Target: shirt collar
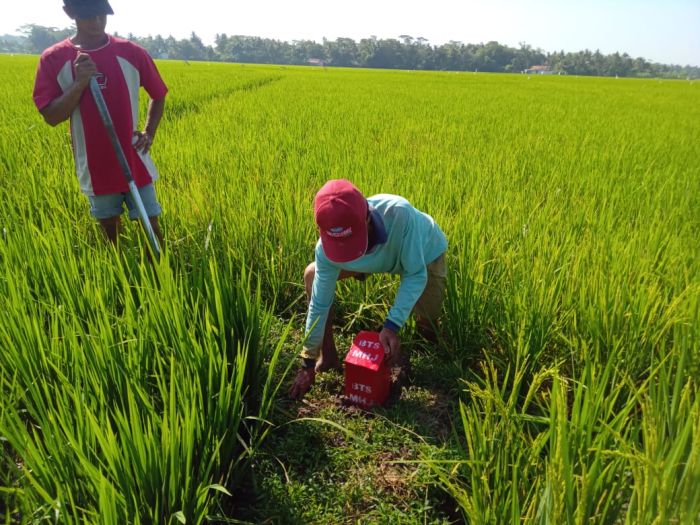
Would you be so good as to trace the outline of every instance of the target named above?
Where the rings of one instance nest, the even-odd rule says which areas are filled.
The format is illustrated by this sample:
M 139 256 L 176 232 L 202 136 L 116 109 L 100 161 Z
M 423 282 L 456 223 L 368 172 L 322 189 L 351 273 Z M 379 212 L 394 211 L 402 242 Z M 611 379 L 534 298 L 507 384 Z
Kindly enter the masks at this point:
M 368 237 L 368 244 L 367 253 L 371 252 L 377 245 L 384 244 L 387 240 L 387 235 L 386 228 L 380 213 L 374 207 L 370 206 L 369 211 L 370 222 L 372 226 L 371 232 Z

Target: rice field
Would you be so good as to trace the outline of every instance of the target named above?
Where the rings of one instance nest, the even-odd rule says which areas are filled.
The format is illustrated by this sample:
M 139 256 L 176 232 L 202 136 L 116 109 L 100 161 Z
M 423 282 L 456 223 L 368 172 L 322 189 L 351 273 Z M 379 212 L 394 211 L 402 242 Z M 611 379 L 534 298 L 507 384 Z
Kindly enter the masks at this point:
M 275 428 L 275 411 L 283 401 L 301 336 L 305 306 L 301 276 L 316 243 L 311 199 L 327 178 L 350 178 L 366 194 L 397 193 L 434 217 L 448 237 L 449 280 L 441 342 L 434 348 L 414 347 L 449 367 L 460 380 L 445 387 L 452 397 L 450 459 L 421 456 L 416 459 L 462 521 L 470 523 L 700 523 L 700 86 L 699 82 L 310 68 L 169 62 L 158 63 L 171 92 L 152 153 L 161 174 L 158 189 L 167 251 L 157 267 L 145 262 L 139 229 L 129 227 L 118 251 L 104 244 L 75 178 L 67 126 L 47 127 L 30 100 L 37 57 L 1 57 L 0 125 L 0 425 L 0 512 L 6 523 L 204 523 L 235 519 L 241 502 L 235 496 Z M 382 277 L 338 285 L 342 335 L 377 326 L 393 299 L 395 279 Z M 396 522 L 373 515 L 358 522 L 446 523 L 450 520 L 435 509 Z M 305 523 L 342 523 L 342 516 L 319 513 L 302 518 Z M 401 334 L 407 344 L 415 334 L 410 323 Z M 391 422 L 391 406 L 381 413 Z

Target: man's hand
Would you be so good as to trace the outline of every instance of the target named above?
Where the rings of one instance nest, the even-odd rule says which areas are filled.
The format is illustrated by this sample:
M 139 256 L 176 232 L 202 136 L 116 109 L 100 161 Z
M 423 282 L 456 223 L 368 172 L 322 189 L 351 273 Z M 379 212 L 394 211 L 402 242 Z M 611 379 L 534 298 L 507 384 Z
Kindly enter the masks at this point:
M 73 64 L 75 75 L 74 81 L 63 94 L 53 100 L 48 105 L 39 111 L 44 119 L 49 125 L 54 126 L 68 119 L 73 111 L 79 105 L 82 95 L 89 84 L 91 77 L 98 73 L 97 68 L 95 64 L 87 53 L 79 52 Z
M 149 104 L 145 127 L 143 132 L 135 131 L 133 135 L 137 138 L 133 143 L 134 148 L 141 154 L 145 154 L 149 152 L 153 143 L 158 126 L 163 114 L 165 102 L 165 97 L 157 99 L 152 99 Z
M 83 86 L 87 86 L 92 76 L 98 73 L 96 65 L 87 53 L 79 52 L 74 62 L 75 76 L 75 81 Z
M 379 339 L 384 349 L 387 363 L 391 365 L 399 357 L 399 353 L 400 342 L 396 332 L 386 327 L 380 330 Z
M 138 138 L 137 139 L 133 146 L 139 153 L 144 154 L 148 153 L 153 143 L 153 136 L 146 131 L 140 132 L 136 131 L 138 132 L 134 132 L 134 136 Z
M 310 368 L 301 368 L 297 374 L 293 384 L 289 391 L 290 398 L 298 400 L 302 399 L 307 392 L 308 392 L 315 381 L 315 371 L 314 366 Z

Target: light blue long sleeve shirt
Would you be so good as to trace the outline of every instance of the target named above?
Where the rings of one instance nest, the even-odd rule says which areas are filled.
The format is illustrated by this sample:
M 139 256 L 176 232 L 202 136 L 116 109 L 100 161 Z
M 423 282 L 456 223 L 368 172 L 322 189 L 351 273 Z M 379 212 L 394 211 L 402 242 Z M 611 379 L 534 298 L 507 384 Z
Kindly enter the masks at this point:
M 400 275 L 400 283 L 394 303 L 386 319 L 399 328 L 403 326 L 425 288 L 427 281 L 427 266 L 447 250 L 447 239 L 432 217 L 416 209 L 403 197 L 386 194 L 378 194 L 367 199 L 369 204 L 380 216 L 386 230 L 387 237 L 384 243 L 375 245 L 362 257 L 346 263 L 334 263 L 326 257 L 319 239 L 315 251 L 315 274 L 306 322 L 306 340 L 302 354 L 303 358 L 317 358 L 323 338 L 324 328 L 334 298 L 336 285 L 341 270 L 366 273 L 390 273 Z

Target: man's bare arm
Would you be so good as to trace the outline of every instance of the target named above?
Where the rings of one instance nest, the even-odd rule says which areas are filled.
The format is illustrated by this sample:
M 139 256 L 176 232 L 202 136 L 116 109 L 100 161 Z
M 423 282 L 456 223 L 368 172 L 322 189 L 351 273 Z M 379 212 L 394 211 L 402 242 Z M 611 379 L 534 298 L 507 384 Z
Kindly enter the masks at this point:
M 96 66 L 87 53 L 79 53 L 74 63 L 75 71 L 75 79 L 73 83 L 62 95 L 55 99 L 40 111 L 45 121 L 53 127 L 68 119 L 75 108 L 79 103 L 83 92 L 88 85 L 91 77 L 98 72 Z
M 145 131 L 147 133 L 152 137 L 154 137 L 156 133 L 164 111 L 165 101 L 165 97 L 159 99 L 151 100 L 148 109 Z
M 134 144 L 136 150 L 144 154 L 150 150 L 161 119 L 164 111 L 165 101 L 165 97 L 157 99 L 152 99 L 149 104 L 145 128 L 143 132 L 136 132 L 137 140 Z

